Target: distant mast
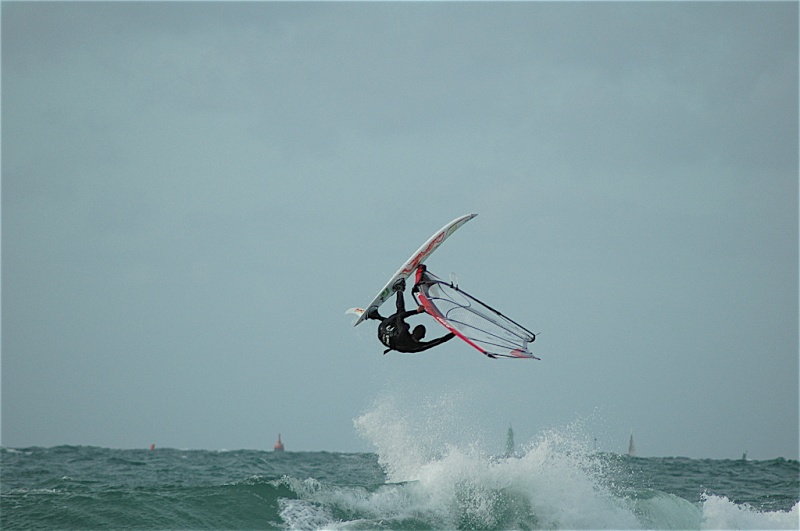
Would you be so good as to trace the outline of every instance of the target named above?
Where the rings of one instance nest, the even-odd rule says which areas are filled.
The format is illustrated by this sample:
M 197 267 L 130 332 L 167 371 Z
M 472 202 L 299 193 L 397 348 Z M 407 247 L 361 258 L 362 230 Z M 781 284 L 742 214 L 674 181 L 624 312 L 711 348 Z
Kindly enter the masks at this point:
M 637 456 L 636 455 L 636 449 L 635 447 L 632 433 L 631 433 L 629 441 L 628 456 L 633 457 Z
M 283 452 L 284 450 L 284 445 L 281 440 L 281 434 L 279 433 L 277 442 L 275 443 L 274 447 L 274 451 L 277 452 Z
M 510 426 L 507 433 L 506 451 L 505 456 L 508 457 L 512 457 L 515 453 L 514 433 L 512 427 Z

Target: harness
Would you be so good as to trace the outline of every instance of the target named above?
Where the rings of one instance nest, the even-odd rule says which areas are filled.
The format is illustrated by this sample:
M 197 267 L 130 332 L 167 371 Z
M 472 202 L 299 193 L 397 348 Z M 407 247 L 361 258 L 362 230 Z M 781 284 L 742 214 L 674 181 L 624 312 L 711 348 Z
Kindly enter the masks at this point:
M 382 353 L 385 354 L 389 352 L 389 351 L 396 350 L 393 345 L 395 339 L 401 335 L 401 331 L 396 320 L 387 320 L 383 321 L 379 327 L 378 334 L 379 340 L 388 348 Z
M 390 347 L 389 350 L 392 350 L 391 345 L 393 337 L 394 339 L 398 334 L 398 330 L 394 323 L 386 323 L 385 326 L 381 326 L 379 332 L 379 338 L 382 343 L 387 346 Z

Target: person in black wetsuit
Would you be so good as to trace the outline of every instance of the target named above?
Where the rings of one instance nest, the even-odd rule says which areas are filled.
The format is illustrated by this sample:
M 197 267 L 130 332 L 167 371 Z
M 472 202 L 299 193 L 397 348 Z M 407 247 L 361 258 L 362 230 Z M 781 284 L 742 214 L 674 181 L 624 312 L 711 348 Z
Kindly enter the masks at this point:
M 405 323 L 405 318 L 424 312 L 424 308 L 420 306 L 414 310 L 406 311 L 403 295 L 405 287 L 405 279 L 400 279 L 393 287 L 397 294 L 396 307 L 396 312 L 387 318 L 382 317 L 376 309 L 371 311 L 367 318 L 381 321 L 378 330 L 378 338 L 387 348 L 383 354 L 393 350 L 406 353 L 414 353 L 423 351 L 443 343 L 453 338 L 455 334 L 449 333 L 439 338 L 426 342 L 421 340 L 425 335 L 426 331 L 423 325 L 416 326 L 412 332 L 409 324 Z

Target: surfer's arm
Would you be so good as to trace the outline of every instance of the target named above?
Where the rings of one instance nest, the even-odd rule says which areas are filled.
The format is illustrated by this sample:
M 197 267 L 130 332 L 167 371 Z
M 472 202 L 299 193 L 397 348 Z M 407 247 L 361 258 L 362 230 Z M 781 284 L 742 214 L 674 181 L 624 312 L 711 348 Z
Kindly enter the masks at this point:
M 441 337 L 431 341 L 431 343 L 440 344 L 450 340 L 451 339 L 455 337 L 455 334 L 451 332 Z
M 433 347 L 446 342 L 455 337 L 455 333 L 448 333 L 448 334 L 433 340 L 429 342 L 424 343 L 426 349 Z
M 419 307 L 413 310 L 406 311 L 400 314 L 402 320 L 403 319 L 404 320 L 409 317 L 420 314 L 420 313 L 424 313 L 425 311 L 423 306 L 419 306 Z
M 418 342 L 416 346 L 413 350 L 413 352 L 420 352 L 432 348 L 448 341 L 455 336 L 453 333 L 448 333 L 448 334 L 433 340 L 426 342 Z

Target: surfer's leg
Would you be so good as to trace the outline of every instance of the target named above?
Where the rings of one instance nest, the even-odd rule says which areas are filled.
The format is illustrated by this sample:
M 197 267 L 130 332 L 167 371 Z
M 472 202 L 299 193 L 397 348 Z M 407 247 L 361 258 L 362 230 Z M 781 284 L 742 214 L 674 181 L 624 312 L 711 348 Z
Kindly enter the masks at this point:
M 405 312 L 405 307 L 403 293 L 402 291 L 397 291 L 397 299 L 396 303 L 397 313 L 399 314 Z

